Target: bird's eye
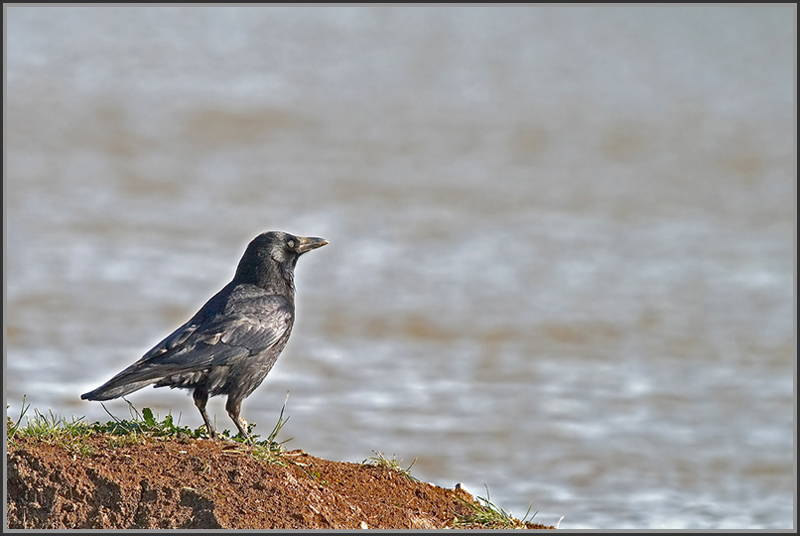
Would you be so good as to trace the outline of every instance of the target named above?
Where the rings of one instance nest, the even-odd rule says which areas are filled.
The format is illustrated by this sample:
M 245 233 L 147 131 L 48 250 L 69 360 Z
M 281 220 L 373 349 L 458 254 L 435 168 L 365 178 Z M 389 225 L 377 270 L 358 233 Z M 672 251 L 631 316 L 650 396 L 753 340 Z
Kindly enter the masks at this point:
M 287 243 L 288 247 L 292 249 L 296 248 L 295 247 L 295 241 L 293 240 L 289 240 Z

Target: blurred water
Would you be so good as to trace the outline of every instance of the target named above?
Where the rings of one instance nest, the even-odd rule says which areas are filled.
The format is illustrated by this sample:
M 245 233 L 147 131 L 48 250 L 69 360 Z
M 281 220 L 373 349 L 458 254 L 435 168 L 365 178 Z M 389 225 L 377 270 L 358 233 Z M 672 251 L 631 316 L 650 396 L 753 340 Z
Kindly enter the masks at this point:
M 298 317 L 291 342 L 268 379 L 244 404 L 244 416 L 268 433 L 288 392 L 288 446 L 333 459 L 362 462 L 376 450 L 402 459 L 418 477 L 447 487 L 458 483 L 521 516 L 532 500 L 537 521 L 567 528 L 792 528 L 794 516 L 794 228 L 796 188 L 793 6 L 619 7 L 394 7 L 347 8 L 7 7 L 6 177 L 6 400 L 15 416 L 23 397 L 43 411 L 106 421 L 102 407 L 78 398 L 136 359 L 183 321 L 229 280 L 246 243 L 262 230 L 277 229 L 326 237 L 332 244 L 302 259 L 297 269 Z M 131 402 L 200 426 L 191 398 L 175 391 L 146 389 L 130 396 Z M 231 428 L 220 399 L 209 404 L 222 428 Z M 128 406 L 118 400 L 106 406 L 125 418 Z

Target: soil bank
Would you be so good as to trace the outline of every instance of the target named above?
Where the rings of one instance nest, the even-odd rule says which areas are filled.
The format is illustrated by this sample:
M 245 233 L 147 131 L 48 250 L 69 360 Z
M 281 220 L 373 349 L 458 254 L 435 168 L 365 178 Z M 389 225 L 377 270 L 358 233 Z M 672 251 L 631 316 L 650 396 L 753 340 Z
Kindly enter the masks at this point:
M 8 529 L 201 529 L 360 529 L 430 529 L 453 528 L 460 516 L 469 516 L 478 502 L 464 489 L 447 489 L 413 479 L 390 467 L 366 463 L 335 462 L 315 457 L 300 450 L 283 452 L 277 464 L 257 458 L 249 445 L 223 440 L 146 438 L 125 442 L 114 436 L 95 434 L 81 439 L 77 447 L 30 437 L 16 437 L 7 444 L 7 497 Z M 554 528 L 526 522 L 524 528 Z M 464 528 L 493 528 L 473 524 Z

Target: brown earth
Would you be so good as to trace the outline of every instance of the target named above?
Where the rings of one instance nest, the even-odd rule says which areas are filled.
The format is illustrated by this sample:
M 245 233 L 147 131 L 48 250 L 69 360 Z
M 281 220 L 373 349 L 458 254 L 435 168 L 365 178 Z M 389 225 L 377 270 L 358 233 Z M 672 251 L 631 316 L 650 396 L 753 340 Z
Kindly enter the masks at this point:
M 464 489 L 447 489 L 414 480 L 394 469 L 373 464 L 327 461 L 297 450 L 280 454 L 281 465 L 256 458 L 248 445 L 224 440 L 148 438 L 125 442 L 110 436 L 96 434 L 82 439 L 79 447 L 28 437 L 16 437 L 7 444 L 7 528 L 22 529 L 124 528 L 128 529 L 223 528 L 272 529 L 427 529 L 452 528 L 458 516 L 469 515 L 478 503 Z M 554 528 L 525 522 L 525 528 Z M 467 528 L 487 528 L 476 524 Z

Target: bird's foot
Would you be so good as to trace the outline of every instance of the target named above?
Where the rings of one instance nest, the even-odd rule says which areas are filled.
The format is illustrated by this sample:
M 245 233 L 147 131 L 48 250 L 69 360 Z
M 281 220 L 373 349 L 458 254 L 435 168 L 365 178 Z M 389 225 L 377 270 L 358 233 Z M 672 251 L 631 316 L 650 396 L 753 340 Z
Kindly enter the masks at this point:
M 205 428 L 205 432 L 207 437 L 207 439 L 213 440 L 218 439 L 218 437 L 215 431 L 215 429 L 207 424 L 203 425 L 197 430 L 200 431 L 204 428 Z
M 249 429 L 250 425 L 243 417 L 239 417 L 235 421 L 240 435 L 245 439 L 248 444 L 253 445 L 255 444 L 252 438 L 249 433 Z

